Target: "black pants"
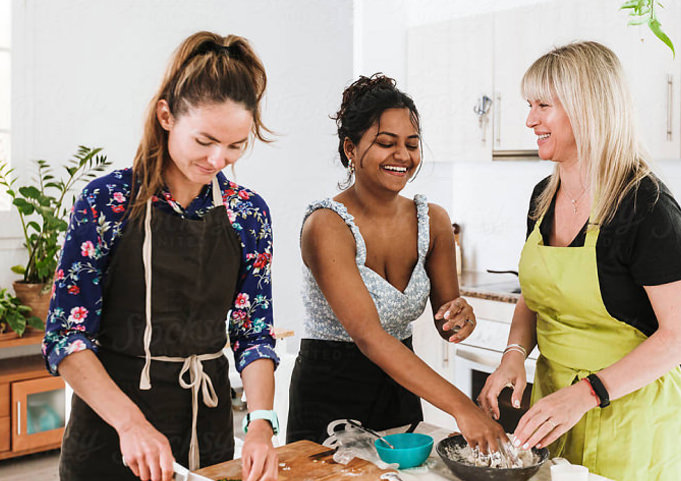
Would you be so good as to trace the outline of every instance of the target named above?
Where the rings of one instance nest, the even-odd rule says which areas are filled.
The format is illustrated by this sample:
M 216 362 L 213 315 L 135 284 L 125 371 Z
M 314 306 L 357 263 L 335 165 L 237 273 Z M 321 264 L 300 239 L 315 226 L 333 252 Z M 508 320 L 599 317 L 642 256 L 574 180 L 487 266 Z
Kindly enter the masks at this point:
M 423 420 L 420 398 L 402 387 L 363 354 L 354 343 L 303 339 L 293 372 L 290 387 L 287 432 L 287 443 L 305 439 L 320 443 L 328 437 L 326 426 L 333 420 L 347 418 L 359 420 L 363 425 L 376 430 L 382 430 Z M 411 337 L 401 342 L 412 350 Z

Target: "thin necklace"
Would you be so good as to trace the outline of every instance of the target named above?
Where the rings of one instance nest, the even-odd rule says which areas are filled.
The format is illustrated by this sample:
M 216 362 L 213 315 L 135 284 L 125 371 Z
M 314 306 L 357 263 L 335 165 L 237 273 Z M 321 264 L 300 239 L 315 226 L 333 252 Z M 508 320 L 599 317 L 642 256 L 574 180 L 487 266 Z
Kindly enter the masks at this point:
M 572 205 L 573 209 L 573 212 L 576 216 L 577 212 L 577 205 L 578 201 L 582 198 L 586 191 L 586 190 L 585 186 L 582 191 L 576 198 L 572 199 L 570 195 L 566 193 Z

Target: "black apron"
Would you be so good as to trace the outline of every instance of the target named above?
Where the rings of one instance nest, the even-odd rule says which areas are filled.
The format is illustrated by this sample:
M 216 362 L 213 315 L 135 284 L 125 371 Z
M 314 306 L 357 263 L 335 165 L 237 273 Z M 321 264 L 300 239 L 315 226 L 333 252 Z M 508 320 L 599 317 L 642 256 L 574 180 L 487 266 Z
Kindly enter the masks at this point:
M 103 289 L 103 309 L 98 340 L 98 357 L 113 380 L 141 410 L 151 424 L 168 438 L 176 461 L 188 466 L 194 407 L 197 411 L 195 418 L 201 466 L 232 460 L 234 445 L 228 363 L 222 352 L 227 342 L 226 319 L 234 299 L 241 261 L 240 239 L 229 222 L 222 200 L 218 183 L 214 178 L 212 189 L 215 207 L 201 219 L 191 220 L 155 209 L 151 217 L 151 203 L 147 205 L 148 236 L 140 222 L 129 222 L 110 264 Z M 119 438 L 115 431 L 74 393 L 70 418 L 63 438 L 60 465 L 60 480 L 65 481 L 135 480 L 139 479 L 122 463 Z M 143 249 L 146 238 L 149 245 L 147 263 L 151 277 L 151 299 L 149 319 L 153 319 L 153 330 L 147 324 L 147 287 Z M 147 363 L 150 385 L 140 390 L 141 376 Z M 209 396 L 199 394 L 201 387 L 209 389 Z M 145 332 L 151 337 L 145 350 Z M 207 407 L 209 397 L 217 407 Z M 210 390 L 211 380 L 215 396 Z M 188 386 L 194 380 L 195 387 Z
M 333 420 L 347 418 L 358 420 L 365 426 L 378 431 L 423 420 L 420 398 L 398 384 L 379 367 L 365 356 L 354 343 L 348 342 L 302 339 L 292 376 L 289 394 L 289 409 L 287 427 L 287 444 L 304 439 L 320 443 L 328 437 L 326 426 Z M 401 341 L 412 351 L 412 337 Z

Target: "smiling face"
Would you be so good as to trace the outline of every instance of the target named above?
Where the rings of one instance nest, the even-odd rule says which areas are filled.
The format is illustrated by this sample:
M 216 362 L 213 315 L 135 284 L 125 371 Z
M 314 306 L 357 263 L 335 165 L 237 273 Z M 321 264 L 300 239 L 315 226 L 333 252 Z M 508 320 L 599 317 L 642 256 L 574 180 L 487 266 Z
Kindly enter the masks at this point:
M 253 122 L 253 115 L 240 104 L 231 101 L 189 108 L 186 112 L 176 117 L 171 114 L 165 101 L 161 99 L 157 107 L 157 117 L 162 127 L 168 131 L 168 151 L 172 161 L 164 171 L 164 178 L 175 197 L 186 196 L 188 192 L 194 195 L 221 170 L 237 161 L 244 151 Z
M 362 186 L 383 188 L 395 192 L 399 192 L 405 187 L 407 180 L 412 177 L 421 161 L 420 154 L 420 137 L 417 127 L 413 125 L 410 110 L 403 108 L 386 109 L 377 121 L 362 136 L 358 144 L 354 145 L 349 139 L 345 139 L 345 151 L 348 158 L 355 166 L 355 183 Z
M 527 127 L 533 129 L 537 137 L 538 152 L 541 159 L 558 162 L 577 161 L 578 157 L 578 150 L 570 121 L 566 112 L 559 100 L 554 96 L 550 101 L 534 100 L 528 100 L 530 110 L 526 123 Z

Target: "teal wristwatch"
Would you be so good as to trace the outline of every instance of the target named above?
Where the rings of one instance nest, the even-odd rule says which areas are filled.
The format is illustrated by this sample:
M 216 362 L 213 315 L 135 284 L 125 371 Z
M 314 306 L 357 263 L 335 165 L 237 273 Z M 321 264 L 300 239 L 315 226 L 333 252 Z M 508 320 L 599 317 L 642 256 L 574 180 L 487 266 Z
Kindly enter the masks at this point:
M 268 421 L 271 425 L 273 430 L 273 434 L 276 435 L 279 433 L 279 426 L 277 414 L 274 410 L 255 410 L 255 411 L 248 413 L 245 417 L 243 421 L 243 429 L 245 433 L 248 432 L 248 427 L 251 421 L 258 419 L 263 419 Z

